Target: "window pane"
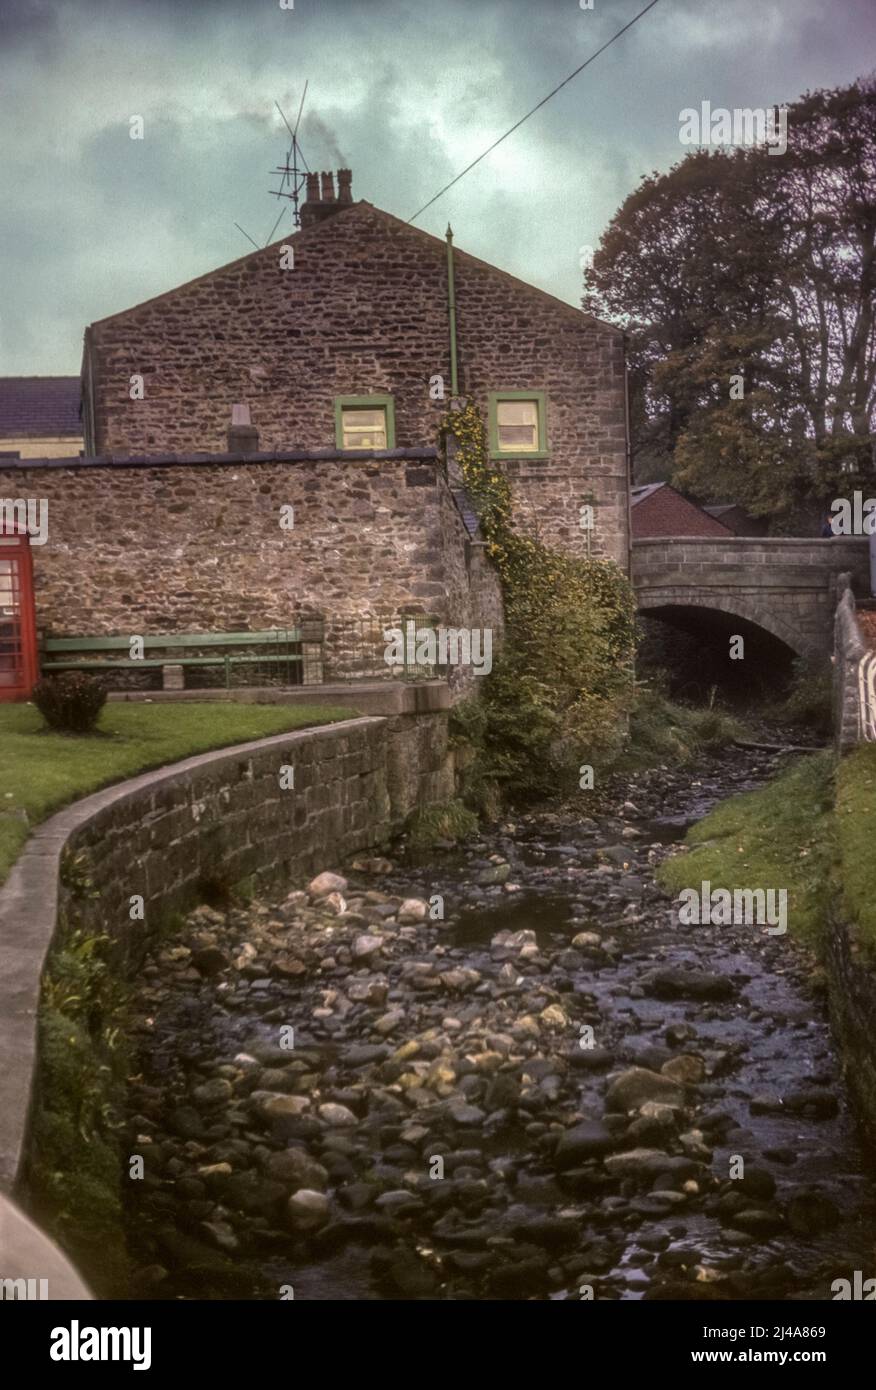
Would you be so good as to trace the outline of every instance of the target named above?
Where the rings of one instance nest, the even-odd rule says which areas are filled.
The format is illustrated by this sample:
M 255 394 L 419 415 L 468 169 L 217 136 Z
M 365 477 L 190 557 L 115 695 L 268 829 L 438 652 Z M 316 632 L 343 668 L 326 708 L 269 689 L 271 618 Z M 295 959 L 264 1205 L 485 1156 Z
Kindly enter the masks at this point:
M 366 448 L 385 449 L 387 445 L 386 424 L 386 411 L 384 407 L 374 408 L 344 408 L 342 414 L 343 444 L 345 448 Z
M 498 401 L 497 406 L 497 429 L 499 449 L 515 449 L 523 451 L 536 451 L 538 447 L 538 410 L 537 401 Z

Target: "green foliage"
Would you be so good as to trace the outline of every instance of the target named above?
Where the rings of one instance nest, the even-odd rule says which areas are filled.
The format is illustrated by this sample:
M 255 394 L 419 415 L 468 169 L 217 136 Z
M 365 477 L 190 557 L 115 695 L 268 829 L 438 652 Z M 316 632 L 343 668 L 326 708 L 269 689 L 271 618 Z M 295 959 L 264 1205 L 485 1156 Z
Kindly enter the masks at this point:
M 534 800 L 575 785 L 580 762 L 597 763 L 617 740 L 629 694 L 634 633 L 634 597 L 627 579 L 612 562 L 569 555 L 515 530 L 511 494 L 507 479 L 489 464 L 486 428 L 476 405 L 470 401 L 462 410 L 448 413 L 443 428 L 456 439 L 456 456 L 479 517 L 489 556 L 497 569 L 503 589 L 506 627 L 504 644 L 490 675 L 482 681 L 482 723 L 468 731 L 481 750 L 474 790 L 469 786 L 466 794 L 481 805 L 497 790 L 513 801 Z
M 835 821 L 841 859 L 842 906 L 845 913 L 854 925 L 858 940 L 872 961 L 876 959 L 876 855 L 873 850 L 876 839 L 876 745 L 866 744 L 857 748 L 841 761 L 837 770 Z
M 418 809 L 412 817 L 408 829 L 410 843 L 416 849 L 428 849 L 440 841 L 456 842 L 470 837 L 476 833 L 478 828 L 477 817 L 461 801 L 454 799 L 442 804 Z
M 682 765 L 707 752 L 721 751 L 745 732 L 739 721 L 713 704 L 705 708 L 684 705 L 669 700 L 658 682 L 637 685 L 630 717 L 629 741 L 616 764 L 616 771 L 631 771 L 650 767 L 661 763 Z
M 667 173 L 646 176 L 613 218 L 585 278 L 584 309 L 621 325 L 629 334 L 633 449 L 637 481 L 668 478 L 704 501 L 736 500 L 780 530 L 805 525 L 808 531 L 827 500 L 867 485 L 872 473 L 875 343 L 870 329 L 876 285 L 873 230 L 876 225 L 876 80 L 871 76 L 847 87 L 804 94 L 787 112 L 788 151 L 777 158 L 763 146 L 694 151 Z
M 831 735 L 833 728 L 833 673 L 829 658 L 821 656 L 813 658 L 802 657 L 795 660 L 793 677 L 787 699 L 781 707 L 780 716 L 795 723 L 814 730 L 824 735 Z
M 106 689 L 94 678 L 82 672 L 69 671 L 40 680 L 33 688 L 32 699 L 50 728 L 64 733 L 87 734 L 94 731 L 107 697 Z
M 123 1108 L 128 1059 L 123 1023 L 126 992 L 116 979 L 109 938 L 70 929 L 52 952 L 44 975 L 39 1021 L 39 1056 L 29 1163 L 29 1184 L 33 1213 L 72 1258 L 96 1293 L 118 1295 L 123 1288 L 127 1268 L 122 1223 L 122 1162 L 116 1134 Z

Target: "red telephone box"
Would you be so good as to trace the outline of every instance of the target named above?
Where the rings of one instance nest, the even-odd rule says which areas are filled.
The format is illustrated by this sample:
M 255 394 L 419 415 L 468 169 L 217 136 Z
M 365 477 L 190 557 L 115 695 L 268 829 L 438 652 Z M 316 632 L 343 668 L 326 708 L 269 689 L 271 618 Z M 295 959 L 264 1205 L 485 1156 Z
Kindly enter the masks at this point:
M 0 529 L 0 701 L 24 700 L 29 697 L 37 677 L 38 663 L 32 576 L 32 557 L 27 531 Z

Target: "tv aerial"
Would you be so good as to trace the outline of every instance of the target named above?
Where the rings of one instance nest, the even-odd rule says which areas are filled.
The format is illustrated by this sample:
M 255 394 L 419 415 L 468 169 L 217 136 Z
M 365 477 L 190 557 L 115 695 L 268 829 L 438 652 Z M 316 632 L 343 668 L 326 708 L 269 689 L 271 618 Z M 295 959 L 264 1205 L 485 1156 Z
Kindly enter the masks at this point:
M 301 192 L 304 186 L 309 167 L 300 146 L 297 135 L 307 91 L 309 79 L 305 83 L 294 130 L 291 126 L 279 103 L 275 101 L 275 105 L 291 137 L 291 144 L 286 154 L 284 163 L 270 172 L 282 176 L 279 188 L 267 190 L 275 197 L 292 201 L 292 229 L 297 230 L 301 224 L 299 205 Z M 264 244 L 268 246 L 282 218 L 284 209 L 282 208 Z M 262 249 L 239 224 L 235 223 L 236 228 L 258 249 Z

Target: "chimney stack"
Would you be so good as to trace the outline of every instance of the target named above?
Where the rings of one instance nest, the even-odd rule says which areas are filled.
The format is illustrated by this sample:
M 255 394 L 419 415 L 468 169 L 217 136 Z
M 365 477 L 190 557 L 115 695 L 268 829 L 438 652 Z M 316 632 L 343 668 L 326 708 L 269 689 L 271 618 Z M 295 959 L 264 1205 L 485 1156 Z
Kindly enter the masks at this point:
M 249 406 L 245 404 L 233 404 L 231 425 L 227 432 L 227 453 L 257 453 L 259 446 L 259 432 L 251 423 Z
M 306 181 L 306 199 L 301 206 L 300 213 L 302 229 L 306 229 L 345 208 L 352 205 L 352 170 L 340 168 L 337 172 L 337 197 L 335 193 L 334 172 L 308 173 Z

